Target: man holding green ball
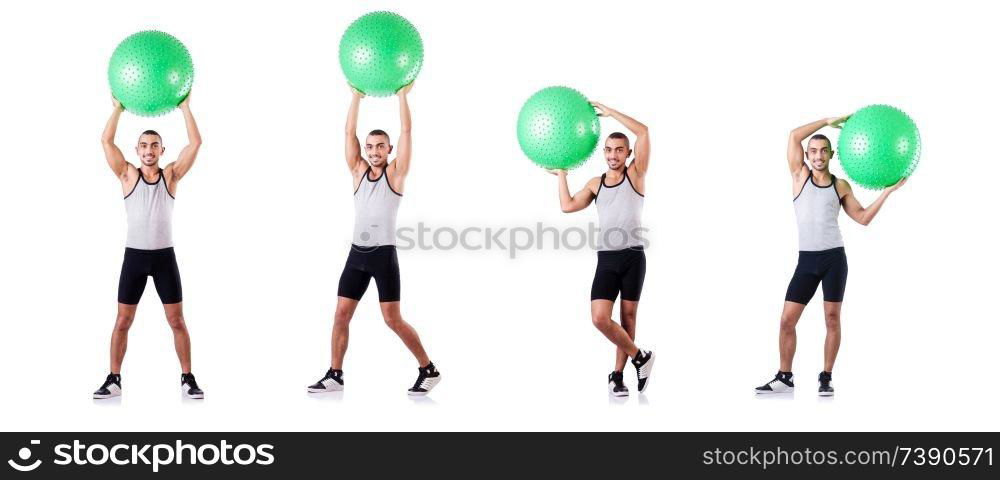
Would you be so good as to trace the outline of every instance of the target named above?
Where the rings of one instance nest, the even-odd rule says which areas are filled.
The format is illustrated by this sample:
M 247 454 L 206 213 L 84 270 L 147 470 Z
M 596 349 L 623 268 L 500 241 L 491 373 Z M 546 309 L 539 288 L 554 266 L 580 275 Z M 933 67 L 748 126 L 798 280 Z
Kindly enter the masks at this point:
M 774 379 L 754 390 L 759 394 L 788 393 L 795 391 L 791 366 L 796 347 L 796 326 L 806 305 L 822 282 L 827 333 L 824 350 L 824 369 L 819 376 L 819 396 L 832 396 L 834 392 L 832 384 L 832 371 L 841 341 L 840 313 L 847 279 L 848 267 L 838 220 L 841 208 L 854 220 L 862 225 L 868 225 L 878 213 L 888 196 L 906 182 L 906 177 L 888 188 L 868 207 L 863 207 L 855 197 L 849 183 L 832 175 L 828 168 L 834 153 L 831 141 L 825 135 L 815 133 L 826 126 L 838 128 L 849 118 L 844 116 L 819 120 L 794 129 L 789 136 L 787 158 L 792 180 L 792 195 L 798 225 L 799 243 L 799 261 L 787 290 L 780 324 L 779 339 L 780 368 Z M 803 151 L 802 142 L 808 138 L 807 148 Z
M 338 297 L 331 340 L 332 354 L 331 365 L 322 379 L 306 388 L 309 393 L 324 393 L 344 390 L 343 363 L 348 343 L 350 321 L 372 278 L 376 283 L 382 316 L 387 326 L 395 332 L 418 361 L 418 377 L 407 395 L 420 396 L 428 394 L 440 381 L 441 375 L 429 358 L 415 330 L 402 318 L 400 308 L 400 273 L 396 250 L 396 218 L 411 160 L 411 118 L 407 95 L 412 87 L 412 83 L 398 90 L 401 130 L 395 159 L 390 162 L 388 158 L 394 150 L 387 133 L 382 130 L 373 130 L 367 135 L 363 151 L 357 135 L 357 125 L 360 103 L 364 94 L 352 87 L 353 94 L 345 131 L 346 161 L 353 178 L 355 215 L 353 242 L 338 287 Z
M 111 339 L 110 356 L 110 373 L 103 384 L 93 395 L 96 400 L 120 396 L 122 392 L 120 371 L 127 345 L 127 337 L 148 278 L 152 277 L 174 337 L 175 350 L 181 365 L 181 393 L 188 398 L 202 399 L 204 395 L 191 372 L 191 350 L 190 339 L 183 315 L 181 281 L 172 243 L 172 211 L 178 183 L 193 166 L 202 142 L 201 136 L 190 108 L 190 94 L 179 105 L 185 121 L 188 139 L 188 144 L 180 150 L 177 160 L 160 169 L 159 162 L 166 150 L 161 136 L 153 130 L 144 131 L 140 136 L 135 150 L 140 163 L 138 168 L 125 160 L 123 153 L 114 143 L 118 124 L 123 108 L 120 102 L 112 96 L 113 110 L 102 136 L 102 143 L 107 163 L 120 182 L 127 212 L 128 229 L 124 259 L 119 282 L 117 316 Z
M 584 188 L 574 195 L 570 194 L 565 169 L 555 169 L 549 171 L 558 176 L 560 205 L 563 212 L 570 213 L 582 210 L 592 203 L 596 203 L 599 220 L 598 261 L 591 292 L 592 322 L 599 331 L 617 347 L 614 370 L 608 376 L 608 388 L 611 395 L 620 397 L 630 394 L 624 383 L 623 372 L 629 357 L 637 372 L 638 392 L 643 393 L 648 386 L 655 355 L 652 351 L 641 350 L 634 343 L 638 305 L 644 279 L 646 265 L 641 223 L 641 217 L 645 188 L 645 177 L 649 161 L 650 143 L 648 128 L 637 120 L 597 102 L 590 102 L 600 117 L 611 117 L 620 122 L 636 136 L 634 152 L 630 147 L 628 136 L 618 132 L 611 133 L 605 141 L 604 152 L 608 168 L 607 172 L 588 181 Z M 613 306 L 620 292 L 621 298 L 621 325 L 612 320 Z

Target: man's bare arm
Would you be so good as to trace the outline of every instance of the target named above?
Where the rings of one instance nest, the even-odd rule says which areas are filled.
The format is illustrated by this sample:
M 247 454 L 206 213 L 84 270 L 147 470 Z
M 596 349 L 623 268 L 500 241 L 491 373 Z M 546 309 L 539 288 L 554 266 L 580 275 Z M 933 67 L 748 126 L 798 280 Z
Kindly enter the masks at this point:
M 347 118 L 345 129 L 345 156 L 348 166 L 352 173 L 357 172 L 364 160 L 361 156 L 361 148 L 357 133 L 357 124 L 361 99 L 365 95 L 352 87 L 352 99 Z
M 176 161 L 168 165 L 164 170 L 170 170 L 170 179 L 175 184 L 190 171 L 196 159 L 202 144 L 202 138 L 196 122 L 190 107 L 190 93 L 187 98 L 179 105 L 179 107 L 184 117 L 188 140 L 188 144 L 181 150 Z
M 891 193 L 895 191 L 906 183 L 907 179 L 903 178 L 893 186 L 885 189 L 882 193 L 872 204 L 867 207 L 863 207 L 853 194 L 852 188 L 846 180 L 838 179 L 837 188 L 845 193 L 842 198 L 843 207 L 848 216 L 860 224 L 867 226 L 876 216 Z
M 590 180 L 585 187 L 574 195 L 570 195 L 567 179 L 566 170 L 554 169 L 549 171 L 559 178 L 559 197 L 561 210 L 565 213 L 570 213 L 582 210 L 588 206 L 595 198 L 593 189 L 596 181 L 600 178 Z
M 105 128 L 102 134 L 102 144 L 107 163 L 117 177 L 123 181 L 125 181 L 128 171 L 129 164 L 125 159 L 122 152 L 114 142 L 120 116 L 123 110 L 120 102 L 112 97 L 114 109 L 106 124 Z

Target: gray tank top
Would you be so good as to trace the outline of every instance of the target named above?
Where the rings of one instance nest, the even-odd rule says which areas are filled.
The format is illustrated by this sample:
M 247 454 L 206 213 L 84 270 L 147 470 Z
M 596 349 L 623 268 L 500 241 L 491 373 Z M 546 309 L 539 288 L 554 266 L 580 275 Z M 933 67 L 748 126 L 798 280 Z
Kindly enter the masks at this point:
M 128 226 L 126 247 L 135 249 L 152 250 L 167 248 L 173 246 L 172 237 L 172 215 L 174 198 L 168 191 L 162 168 L 155 183 L 148 183 L 140 170 L 138 180 L 132 191 L 124 197 Z
M 643 245 L 643 239 L 640 232 L 641 226 L 641 219 L 644 197 L 636 191 L 628 176 L 626 167 L 624 177 L 621 182 L 613 186 L 606 185 L 606 174 L 602 174 L 600 186 L 595 201 L 599 219 L 600 233 L 598 237 L 598 249 L 604 251 L 619 250 Z
M 839 193 L 836 188 L 836 177 L 831 175 L 832 181 L 829 186 L 821 187 L 816 185 L 810 172 L 798 196 L 793 200 L 797 221 L 800 251 L 822 251 L 844 246 L 838 222 L 838 218 L 841 208 Z
M 386 174 L 387 167 L 382 169 L 382 173 L 375 181 L 369 178 L 371 167 L 367 169 L 354 194 L 355 216 L 353 243 L 359 246 L 365 246 L 396 245 L 396 222 L 397 214 L 402 195 L 393 190 L 389 184 Z

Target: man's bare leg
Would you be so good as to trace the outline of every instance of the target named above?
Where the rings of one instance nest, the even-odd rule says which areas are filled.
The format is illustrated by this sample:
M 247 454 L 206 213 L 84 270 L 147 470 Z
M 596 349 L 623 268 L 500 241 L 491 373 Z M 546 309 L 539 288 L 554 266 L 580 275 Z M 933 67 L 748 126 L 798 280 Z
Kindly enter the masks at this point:
M 612 311 L 614 302 L 609 300 L 598 299 L 591 301 L 592 321 L 595 327 L 610 341 L 615 344 L 617 348 L 625 353 L 629 357 L 633 358 L 638 354 L 639 350 L 626 330 L 617 323 L 612 320 Z
M 804 304 L 786 301 L 781 316 L 779 334 L 779 347 L 780 365 L 779 370 L 783 372 L 791 372 L 792 368 L 793 358 L 795 354 L 797 338 L 796 335 L 796 326 L 805 308 Z
M 110 350 L 110 372 L 117 375 L 120 374 L 122 364 L 127 348 L 128 334 L 136 313 L 137 305 L 128 305 L 119 303 L 117 307 L 117 316 L 111 337 Z
M 636 318 L 639 301 L 622 300 L 620 306 L 621 327 L 625 330 L 629 337 L 634 342 L 636 331 Z M 619 348 L 616 352 L 616 356 L 615 371 L 623 371 L 629 357 L 626 352 Z
M 183 304 L 181 302 L 172 304 L 163 304 L 168 324 L 172 331 L 174 339 L 175 350 L 181 367 L 182 373 L 186 374 L 191 373 L 191 343 L 189 333 L 186 326 L 183 313 Z
M 418 335 L 414 328 L 404 321 L 401 315 L 399 301 L 392 302 L 380 302 L 380 307 L 383 318 L 386 324 L 403 342 L 416 359 L 420 367 L 425 367 L 431 363 L 422 345 Z
M 339 297 L 334 316 L 334 322 L 331 341 L 332 348 L 331 369 L 336 370 L 342 370 L 344 358 L 347 350 L 349 337 L 349 325 L 359 302 L 360 301 L 345 297 Z
M 839 349 L 841 341 L 841 324 L 840 319 L 842 302 L 824 302 L 825 321 L 827 333 L 826 334 L 824 350 L 824 372 L 832 372 Z

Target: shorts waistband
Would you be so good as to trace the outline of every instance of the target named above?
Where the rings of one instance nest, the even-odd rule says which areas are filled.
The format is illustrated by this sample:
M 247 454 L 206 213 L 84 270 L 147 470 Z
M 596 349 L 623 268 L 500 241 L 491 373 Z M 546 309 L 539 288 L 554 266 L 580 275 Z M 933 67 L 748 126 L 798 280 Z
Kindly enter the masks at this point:
M 842 245 L 841 247 L 837 247 L 830 249 L 818 251 L 799 251 L 799 256 L 806 256 L 823 255 L 835 253 L 844 253 L 845 249 Z
M 396 249 L 396 245 L 388 245 L 366 246 L 360 246 L 352 243 L 351 248 L 352 252 L 365 253 L 372 253 L 386 251 L 392 251 Z
M 617 255 L 624 254 L 632 252 L 640 252 L 644 253 L 644 249 L 642 245 L 638 246 L 630 247 L 624 249 L 616 250 L 600 250 L 596 253 L 600 256 L 609 255 Z
M 145 254 L 161 254 L 166 253 L 173 252 L 174 248 L 170 247 L 159 249 L 154 249 L 150 250 L 146 249 L 138 249 L 127 247 L 125 249 L 126 253 Z

